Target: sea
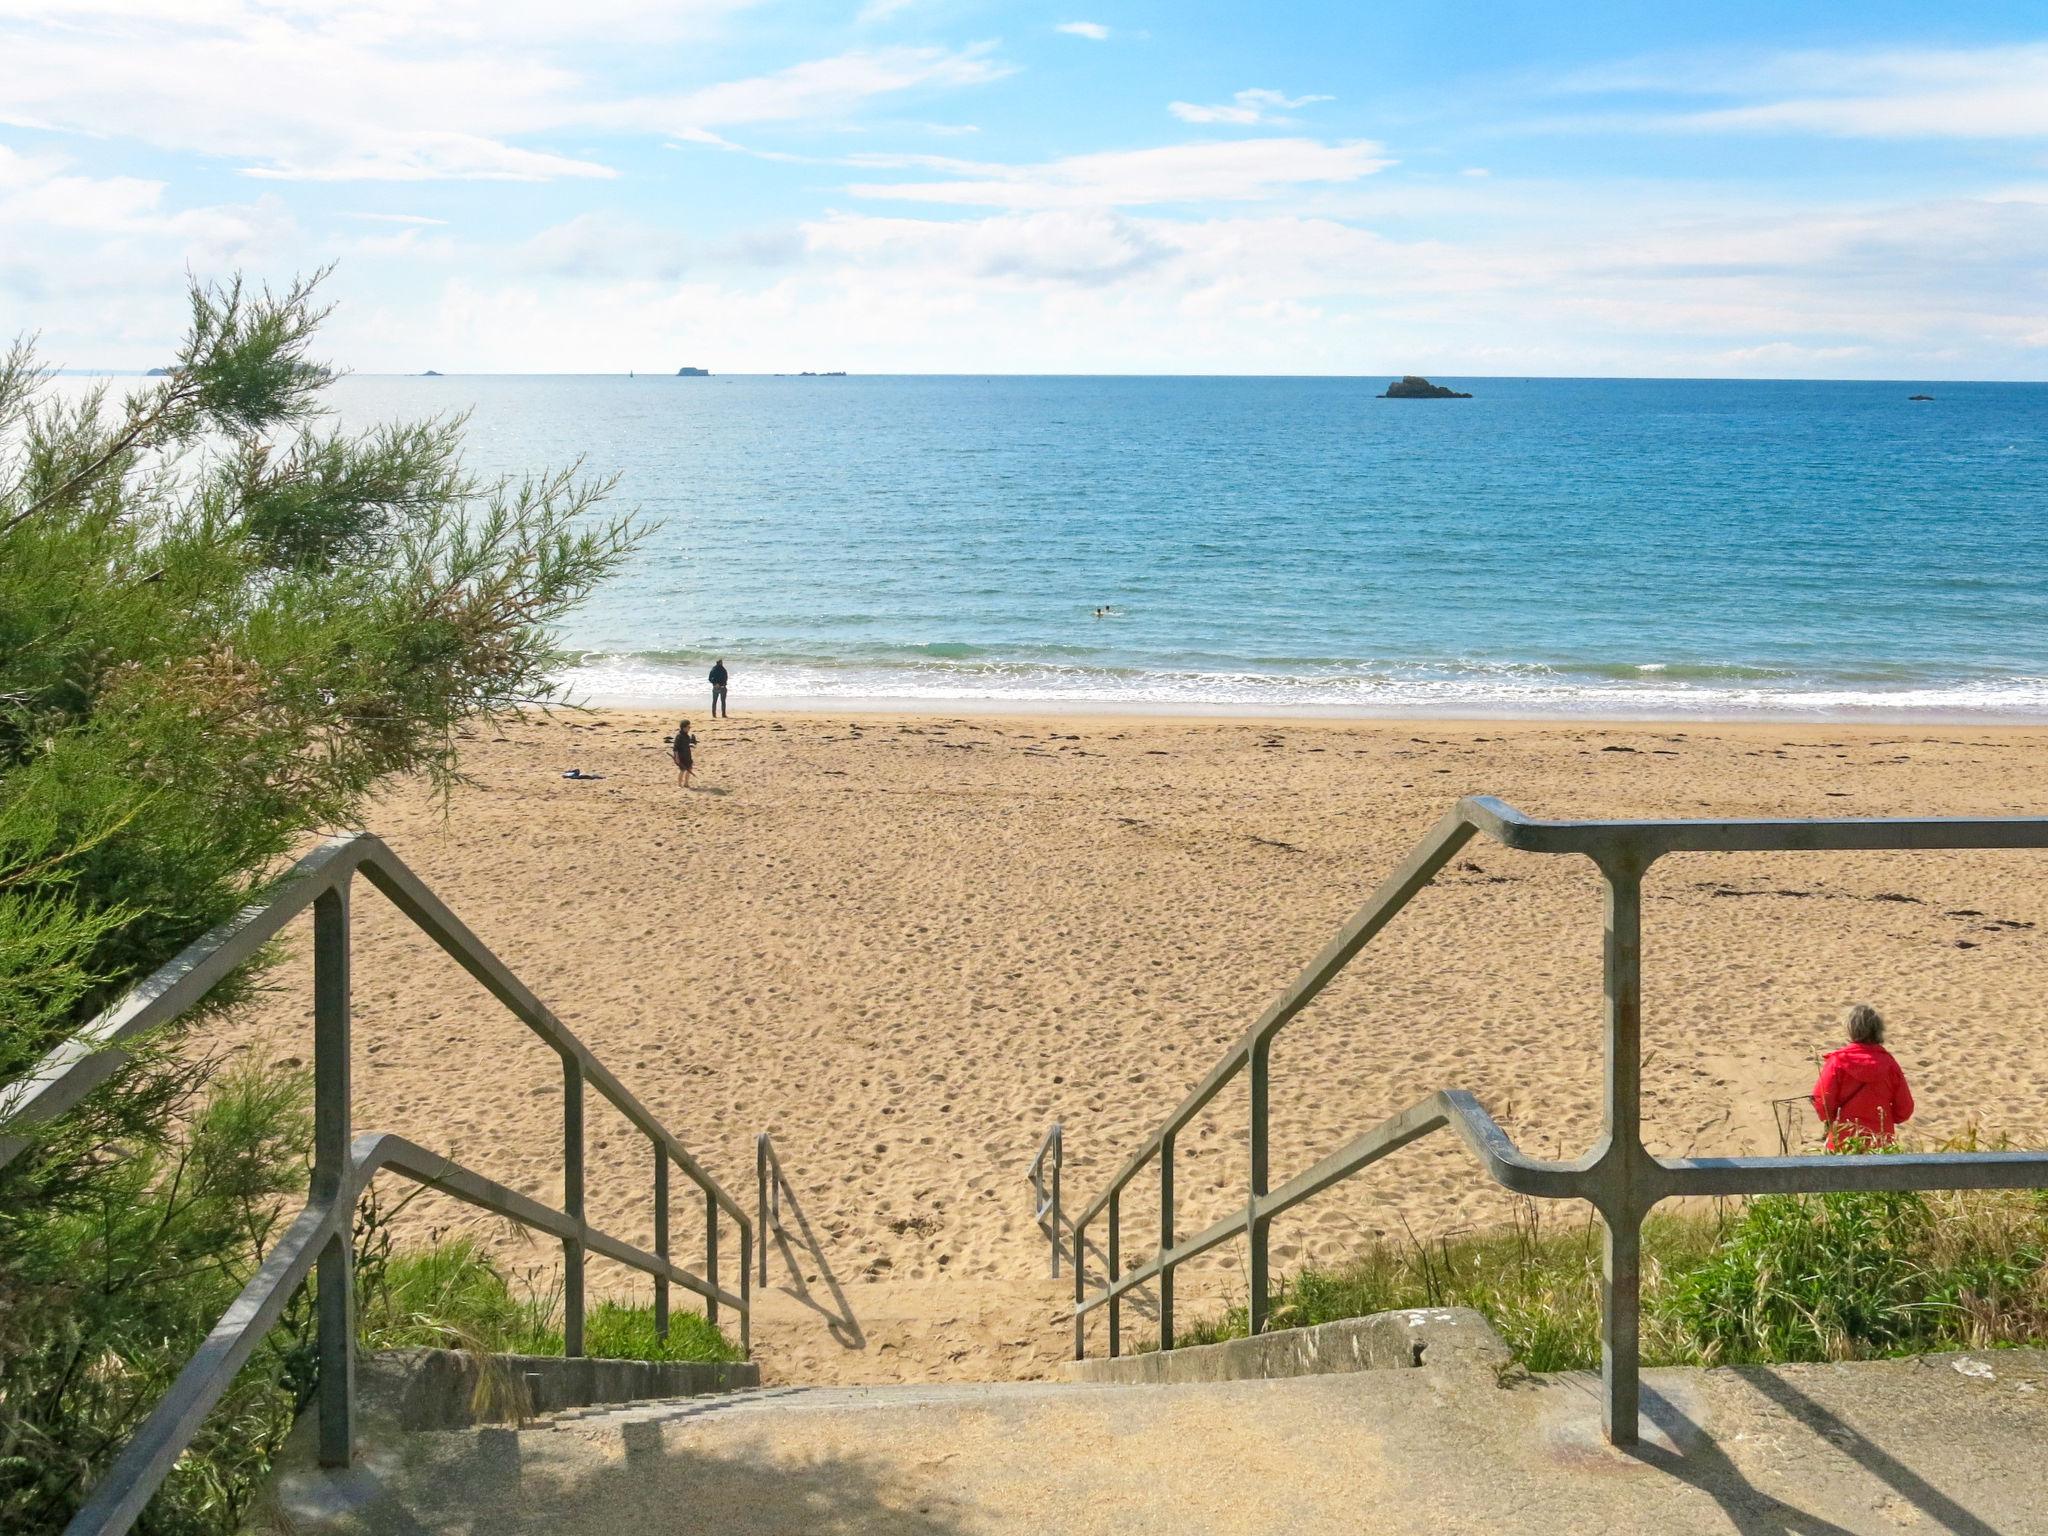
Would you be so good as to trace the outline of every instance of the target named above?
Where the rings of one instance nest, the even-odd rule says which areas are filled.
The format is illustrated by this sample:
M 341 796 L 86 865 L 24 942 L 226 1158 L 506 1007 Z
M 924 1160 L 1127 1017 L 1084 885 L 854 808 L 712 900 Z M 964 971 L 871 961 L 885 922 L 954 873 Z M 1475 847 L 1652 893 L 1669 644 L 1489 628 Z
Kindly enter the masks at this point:
M 1447 380 L 1470 400 L 1382 400 L 1385 378 L 619 376 L 345 377 L 332 392 L 343 425 L 466 411 L 473 469 L 512 477 L 579 462 L 650 526 L 626 567 L 560 626 L 567 686 L 592 704 L 694 705 L 713 659 L 725 659 L 740 707 L 1159 711 L 1357 716 L 1935 720 L 2048 719 L 2048 384 L 1487 378 Z

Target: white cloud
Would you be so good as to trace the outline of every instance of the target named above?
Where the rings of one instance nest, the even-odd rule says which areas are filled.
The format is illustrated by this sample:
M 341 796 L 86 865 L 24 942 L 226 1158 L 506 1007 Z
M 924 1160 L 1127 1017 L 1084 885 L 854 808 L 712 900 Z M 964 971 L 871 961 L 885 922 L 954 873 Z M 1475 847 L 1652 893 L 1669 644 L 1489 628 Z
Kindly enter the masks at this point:
M 2041 328 L 2042 281 L 2014 290 L 2011 265 L 2048 235 L 2048 203 L 1953 203 L 1811 210 L 1733 203 L 1706 216 L 1697 201 L 1629 192 L 1588 197 L 1583 189 L 1534 201 L 1503 227 L 1466 240 L 1399 240 L 1331 218 L 1257 215 L 1191 219 L 1065 208 L 961 219 L 838 214 L 804 226 L 805 258 L 774 284 L 783 325 L 831 337 L 839 356 L 856 343 L 873 368 L 1362 371 L 1422 350 L 1462 371 L 1789 375 L 1828 373 L 1955 373 L 1940 356 L 2022 355 Z
M 251 173 L 275 177 L 514 178 L 608 174 L 586 159 L 511 143 L 511 139 L 558 126 L 578 82 L 541 54 L 447 47 L 374 10 L 325 16 L 282 6 L 245 6 L 222 0 L 201 25 L 138 4 L 136 16 L 109 18 L 103 8 L 76 5 L 64 24 L 0 23 L 0 47 L 11 61 L 0 81 L 0 119 L 239 160 Z
M 409 133 L 368 135 L 352 152 L 317 153 L 306 158 L 280 158 L 245 168 L 244 174 L 257 179 L 304 182 L 377 180 L 392 181 L 460 180 L 545 181 L 566 178 L 614 179 L 615 169 L 597 162 L 522 148 L 483 136 L 416 130 Z
M 601 74 L 572 63 L 572 47 L 594 32 L 612 49 L 660 38 L 737 8 L 745 0 L 703 0 L 671 6 L 650 0 L 594 0 L 572 7 L 517 0 L 501 5 L 478 0 L 359 0 L 345 8 L 292 0 L 0 0 L 0 123 L 144 142 L 161 149 L 226 158 L 253 176 L 283 180 L 542 180 L 612 177 L 612 167 L 550 139 L 602 131 L 679 133 L 721 125 L 840 117 L 883 95 L 974 86 L 1008 72 L 987 46 L 859 51 L 800 63 L 772 74 L 658 97 L 608 97 Z
M 925 273 L 933 267 L 1006 286 L 1097 286 L 1122 281 L 1170 260 L 1177 250 L 1171 231 L 1109 212 L 1060 210 L 959 221 L 938 221 L 835 215 L 805 227 L 807 246 L 814 255 L 843 259 L 865 268 L 907 267 Z
M 1258 200 L 1310 185 L 1352 182 L 1394 164 L 1376 142 L 1358 141 L 1335 144 L 1300 138 L 1256 138 L 1082 155 L 1031 166 L 1006 166 L 957 161 L 934 166 L 958 172 L 958 179 L 936 182 L 858 184 L 848 191 L 862 198 L 1015 208 L 1100 207 Z
M 1766 371 L 1776 374 L 1790 371 L 1840 368 L 1843 364 L 1868 356 L 1871 349 L 1863 345 L 1811 346 L 1782 341 L 1776 341 L 1745 347 L 1729 349 L 1715 355 L 1718 361 L 1727 371 L 1740 375 Z
M 1184 121 L 1199 124 L 1259 125 L 1280 126 L 1291 125 L 1297 120 L 1276 114 L 1276 109 L 1284 111 L 1334 99 L 1326 95 L 1309 95 L 1290 97 L 1277 90 L 1253 88 L 1237 92 L 1229 105 L 1201 105 L 1180 101 L 1169 103 L 1170 113 Z
M 696 239 L 654 222 L 582 214 L 510 249 L 395 239 L 344 263 L 333 291 L 342 302 L 326 350 L 361 369 L 576 370 L 670 366 L 683 355 L 726 371 L 843 365 L 866 371 L 1400 372 L 1425 355 L 1443 372 L 1928 377 L 2039 374 L 2048 288 L 2037 253 L 2048 246 L 2048 197 L 1820 205 L 1658 184 L 1505 185 L 1434 181 L 1416 194 L 1456 190 L 1491 211 L 1459 238 L 1398 238 L 1344 219 L 1246 207 L 1212 218 L 1088 206 L 894 214 L 841 212 L 731 238 Z M 103 334 L 143 336 L 130 350 L 64 348 L 67 359 L 141 365 L 158 358 L 178 319 L 174 304 Z M 131 229 L 174 218 L 145 186 L 101 189 L 101 223 Z M 236 222 L 255 245 L 265 239 L 260 210 L 205 210 L 193 223 Z M 8 237 L 29 225 L 0 205 L 0 308 L 9 308 Z M 125 247 L 163 287 L 163 243 L 153 236 Z M 422 280 L 410 295 L 382 294 L 377 260 Z M 50 234 L 13 242 L 59 271 Z M 1372 193 L 1394 208 L 1404 186 L 1388 177 Z M 298 248 L 271 243 L 266 254 L 290 271 Z M 100 326 L 98 305 L 70 306 Z
M 1105 41 L 1111 36 L 1111 29 L 1104 24 L 1088 21 L 1073 21 L 1057 24 L 1054 29 L 1056 32 L 1095 41 Z
M 2048 185 L 2003 157 L 1991 191 L 1867 201 L 1798 181 L 1538 179 L 1441 158 L 1429 176 L 1384 176 L 1386 149 L 1264 127 L 1318 99 L 1256 88 L 1214 105 L 1175 103 L 1180 119 L 1242 130 L 1195 141 L 1014 164 L 1008 150 L 935 141 L 920 95 L 974 89 L 1010 71 L 994 47 L 861 47 L 707 86 L 702 48 L 652 52 L 648 44 L 713 26 L 742 0 L 342 0 L 0 0 L 0 119 L 77 134 L 0 147 L 0 316 L 44 327 L 62 361 L 130 367 L 157 363 L 180 327 L 178 269 L 280 276 L 342 255 L 328 352 L 363 369 L 592 369 L 698 360 L 722 369 L 846 366 L 867 370 L 1376 371 L 1424 359 L 1448 372 L 2040 377 L 2048 330 Z M 2031 134 L 2038 115 L 2024 83 L 2048 77 L 2048 49 L 1800 55 L 1640 64 L 1573 83 L 1579 93 L 1664 91 L 1656 118 L 1637 96 L 1602 122 L 1725 132 Z M 606 181 L 618 137 L 650 134 L 838 172 L 780 171 L 769 223 L 733 231 L 729 209 L 643 181 Z M 544 199 L 484 194 L 458 201 L 460 232 L 423 213 L 344 212 L 388 206 L 450 211 L 429 194 L 292 189 L 296 218 L 275 178 L 580 178 Z M 125 139 L 270 178 L 234 200 L 126 150 Z M 853 177 L 835 212 L 820 212 L 819 186 Z M 824 143 L 776 131 L 794 123 L 834 130 Z
M 0 22 L 27 20 L 113 36 L 136 26 L 242 34 L 268 29 L 289 29 L 307 35 L 347 37 L 366 44 L 529 42 L 587 37 L 594 29 L 616 38 L 649 41 L 699 35 L 723 18 L 758 5 L 762 0 L 581 0 L 571 7 L 556 0 L 349 0 L 343 5 L 324 0 L 0 0 Z
M 904 47 L 857 51 L 801 63 L 776 72 L 669 97 L 627 99 L 588 110 L 583 119 L 600 126 L 654 130 L 685 137 L 719 128 L 838 117 L 877 97 L 921 89 L 957 89 L 989 83 L 1010 73 L 1012 67 L 994 57 L 994 44 L 982 43 L 962 48 Z
M 77 174 L 53 157 L 25 157 L 0 149 L 0 310 L 11 327 L 29 325 L 42 332 L 44 356 L 62 365 L 151 366 L 160 361 L 184 323 L 180 270 L 216 275 L 241 269 L 256 273 L 291 271 L 305 249 L 305 235 L 287 209 L 267 194 L 245 203 L 177 207 L 161 181 L 127 176 L 99 177 Z
M 1583 93 L 1650 92 L 1731 98 L 1728 104 L 1700 110 L 1656 113 L 1626 121 L 1665 130 L 1787 132 L 1863 138 L 2048 138 L 2048 43 L 1965 50 L 1907 49 L 1787 52 L 1738 61 L 1652 60 L 1581 73 L 1562 83 L 1564 90 Z

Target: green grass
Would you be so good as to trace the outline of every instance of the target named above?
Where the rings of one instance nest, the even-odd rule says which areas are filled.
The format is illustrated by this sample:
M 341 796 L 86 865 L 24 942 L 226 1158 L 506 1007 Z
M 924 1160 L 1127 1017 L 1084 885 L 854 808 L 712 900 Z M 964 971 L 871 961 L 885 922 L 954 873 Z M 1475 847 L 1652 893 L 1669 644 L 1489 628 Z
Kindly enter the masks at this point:
M 495 1353 L 558 1355 L 563 1352 L 560 1287 L 526 1287 L 522 1295 L 470 1238 L 457 1238 L 423 1249 L 363 1254 L 358 1299 L 358 1336 L 365 1348 L 441 1347 Z M 586 1354 L 594 1358 L 669 1361 L 736 1361 L 743 1358 L 739 1348 L 700 1313 L 677 1308 L 671 1315 L 667 1339 L 656 1338 L 652 1308 L 606 1301 L 589 1308 L 585 1323 Z
M 1823 1361 L 2048 1343 L 2048 1197 L 2037 1191 L 1760 1197 L 1707 1212 L 1655 1215 L 1644 1226 L 1643 1347 L 1646 1364 L 1715 1364 Z M 1601 1230 L 1591 1219 L 1558 1222 L 1530 1201 L 1506 1228 L 1425 1242 L 1379 1243 L 1337 1267 L 1303 1270 L 1283 1280 L 1270 1299 L 1270 1327 L 1285 1329 L 1411 1306 L 1467 1306 L 1487 1315 L 1523 1367 L 1540 1371 L 1596 1367 L 1599 1357 Z M 1178 1346 L 1214 1342 L 1246 1333 L 1246 1309 L 1237 1306 L 1177 1334 Z

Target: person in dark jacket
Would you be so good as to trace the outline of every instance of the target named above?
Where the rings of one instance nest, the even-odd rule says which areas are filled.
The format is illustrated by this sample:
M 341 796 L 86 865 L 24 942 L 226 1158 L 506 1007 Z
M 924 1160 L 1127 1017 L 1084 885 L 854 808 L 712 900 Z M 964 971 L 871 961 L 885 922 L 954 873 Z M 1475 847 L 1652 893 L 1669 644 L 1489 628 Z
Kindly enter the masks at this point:
M 690 733 L 690 722 L 686 719 L 681 721 L 671 741 L 673 759 L 679 771 L 679 783 L 684 787 L 688 788 L 694 769 L 692 749 L 697 739 Z
M 712 692 L 712 718 L 718 718 L 722 711 L 729 719 L 729 707 L 726 702 L 729 674 L 721 657 L 715 663 L 709 674 L 709 680 Z
M 1914 1100 L 1900 1064 L 1883 1045 L 1884 1021 L 1876 1009 L 1864 1003 L 1851 1008 L 1846 1022 L 1850 1044 L 1826 1056 L 1811 1098 L 1817 1113 L 1827 1128 L 1827 1149 L 1837 1151 L 1854 1144 L 1890 1144 L 1898 1127 L 1914 1114 Z

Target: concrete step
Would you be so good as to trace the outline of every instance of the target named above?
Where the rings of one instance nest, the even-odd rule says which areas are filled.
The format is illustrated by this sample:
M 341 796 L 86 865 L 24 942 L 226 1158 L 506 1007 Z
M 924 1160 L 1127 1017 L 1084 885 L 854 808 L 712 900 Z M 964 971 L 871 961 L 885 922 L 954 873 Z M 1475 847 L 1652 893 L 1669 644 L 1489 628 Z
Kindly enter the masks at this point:
M 1967 1357 L 1744 1370 L 1646 1372 L 1645 1443 L 1626 1453 L 1601 1440 L 1594 1379 L 1576 1373 L 1538 1378 L 1463 1364 L 1338 1375 L 1160 1385 L 1021 1383 L 765 1389 L 564 1414 L 530 1427 L 374 1437 L 360 1466 L 343 1474 L 288 1468 L 254 1527 L 268 1531 L 533 1536 L 748 1536 L 872 1532 L 920 1536 L 1131 1535 L 1221 1536 L 1494 1531 L 1542 1536 L 1643 1531 L 1669 1536 L 1715 1533 L 2048 1533 L 2048 1485 L 2039 1448 L 2048 1441 L 2048 1354 L 2019 1350 Z

